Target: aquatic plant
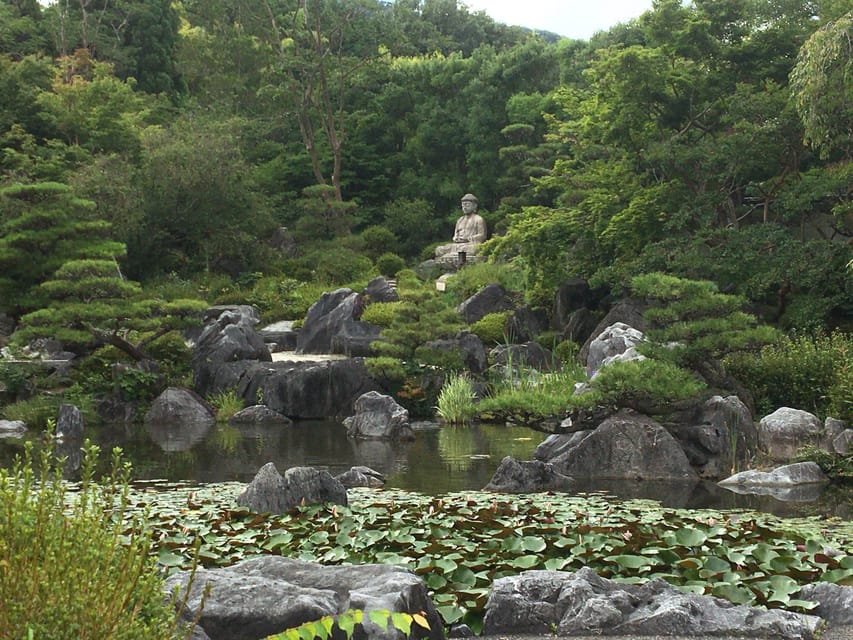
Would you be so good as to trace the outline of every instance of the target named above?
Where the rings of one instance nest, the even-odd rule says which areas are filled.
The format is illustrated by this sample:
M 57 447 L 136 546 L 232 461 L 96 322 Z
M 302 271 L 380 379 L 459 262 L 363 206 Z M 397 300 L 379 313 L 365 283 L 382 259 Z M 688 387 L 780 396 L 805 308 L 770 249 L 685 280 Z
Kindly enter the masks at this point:
M 760 605 L 804 611 L 815 605 L 795 598 L 799 585 L 820 581 L 853 585 L 853 524 L 832 518 L 785 520 L 759 513 L 678 510 L 645 500 L 619 501 L 600 495 L 543 495 L 507 496 L 479 492 L 433 497 L 398 491 L 350 490 L 351 507 L 320 505 L 301 507 L 283 515 L 255 514 L 231 506 L 242 484 L 201 490 L 179 489 L 164 494 L 141 493 L 133 499 L 149 506 L 160 542 L 154 550 L 161 564 L 169 569 L 191 566 L 194 539 L 200 538 L 199 561 L 207 566 L 225 566 L 257 554 L 273 554 L 330 564 L 377 562 L 406 566 L 423 577 L 445 622 L 479 625 L 490 586 L 495 579 L 530 569 L 577 570 L 587 565 L 604 577 L 634 583 L 659 577 L 684 590 L 718 596 L 740 604 Z
M 476 413 L 475 404 L 476 398 L 470 379 L 463 375 L 451 375 L 447 379 L 438 396 L 437 413 L 442 420 L 450 424 L 463 424 L 471 419 Z

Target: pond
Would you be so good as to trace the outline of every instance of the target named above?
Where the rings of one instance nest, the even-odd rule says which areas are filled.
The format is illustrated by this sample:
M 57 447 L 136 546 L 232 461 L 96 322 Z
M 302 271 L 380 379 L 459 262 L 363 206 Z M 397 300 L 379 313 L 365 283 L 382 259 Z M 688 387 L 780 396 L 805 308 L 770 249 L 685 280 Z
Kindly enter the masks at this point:
M 528 461 L 545 434 L 525 428 L 483 424 L 461 427 L 443 426 L 433 423 L 414 423 L 416 438 L 412 443 L 347 439 L 342 423 L 331 421 L 301 421 L 289 426 L 263 424 L 237 427 L 223 424 L 212 427 L 177 429 L 160 425 L 105 425 L 88 430 L 87 436 L 107 451 L 120 446 L 133 466 L 135 480 L 168 483 L 207 484 L 232 481 L 249 482 L 261 466 L 272 461 L 281 473 L 292 466 L 311 466 L 324 469 L 335 475 L 359 464 L 370 467 L 386 475 L 388 487 L 434 495 L 458 491 L 476 491 L 486 486 L 504 455 Z M 768 496 L 742 496 L 717 487 L 713 482 L 660 483 L 631 481 L 598 481 L 579 484 L 578 493 L 606 492 L 620 498 L 648 498 L 670 507 L 697 509 L 754 509 L 782 516 L 834 515 L 853 520 L 853 500 L 850 493 L 829 487 L 816 500 L 780 501 Z M 0 466 L 9 467 L 15 454 L 22 451 L 26 439 L 0 439 Z M 27 439 L 41 440 L 39 434 L 29 433 Z

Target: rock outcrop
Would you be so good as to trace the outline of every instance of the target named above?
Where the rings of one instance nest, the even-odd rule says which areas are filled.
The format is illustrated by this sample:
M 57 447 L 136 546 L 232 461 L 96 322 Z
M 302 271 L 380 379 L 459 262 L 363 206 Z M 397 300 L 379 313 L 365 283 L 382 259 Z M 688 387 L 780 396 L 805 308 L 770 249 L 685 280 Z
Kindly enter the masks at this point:
M 368 439 L 413 440 L 414 435 L 409 422 L 409 412 L 391 397 L 375 391 L 371 391 L 359 397 L 354 403 L 355 415 L 344 419 L 348 437 Z
M 775 462 L 786 462 L 793 458 L 801 448 L 808 445 L 815 446 L 822 446 L 824 438 L 824 426 L 816 416 L 806 411 L 786 407 L 782 407 L 760 420 L 758 429 L 759 447 Z
M 199 624 L 212 640 L 257 640 L 326 616 L 334 616 L 352 609 L 415 613 L 424 612 L 432 630 L 413 637 L 427 637 L 431 640 L 444 640 L 443 623 L 427 593 L 422 579 L 405 569 L 383 564 L 329 566 L 276 556 L 263 556 L 245 560 L 229 567 L 213 569 L 198 568 L 190 584 L 190 572 L 186 571 L 173 575 L 166 581 L 165 588 L 169 593 L 178 585 L 182 597 L 189 585 L 187 606 L 191 614 L 200 613 Z M 399 640 L 397 630 L 384 631 L 375 625 L 365 616 L 364 627 L 368 635 L 358 632 L 354 639 Z M 209 584 L 209 594 L 203 595 Z
M 550 463 L 538 461 L 519 461 L 507 455 L 502 461 L 489 482 L 482 490 L 504 493 L 516 494 L 549 491 L 571 491 L 575 485 L 572 479 L 556 471 Z
M 528 571 L 516 576 L 501 578 L 495 581 L 487 602 L 483 635 L 544 635 L 575 636 L 622 635 L 628 637 L 655 636 L 718 636 L 763 638 L 776 638 L 780 640 L 811 640 L 816 638 L 824 623 L 819 617 L 778 610 L 769 610 L 735 605 L 721 598 L 684 593 L 660 579 L 637 585 L 619 583 L 600 577 L 591 568 L 584 568 L 575 573 L 551 571 Z
M 251 482 L 237 498 L 237 504 L 258 513 L 282 514 L 299 505 L 330 503 L 345 505 L 348 503 L 346 489 L 326 471 L 316 469 L 309 467 L 294 467 L 287 470 L 283 476 L 279 473 L 274 464 L 270 462 L 264 465 L 257 473 Z
M 189 423 L 199 425 L 215 425 L 215 413 L 211 406 L 200 396 L 191 390 L 171 387 L 161 393 L 152 403 L 143 420 L 147 423 L 172 424 L 180 425 Z

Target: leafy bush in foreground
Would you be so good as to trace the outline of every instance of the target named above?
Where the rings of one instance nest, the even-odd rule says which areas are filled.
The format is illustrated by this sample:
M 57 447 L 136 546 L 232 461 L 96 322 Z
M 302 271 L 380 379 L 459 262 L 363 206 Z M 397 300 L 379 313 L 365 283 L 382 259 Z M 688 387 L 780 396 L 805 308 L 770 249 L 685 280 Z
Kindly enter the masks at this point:
M 150 555 L 151 537 L 139 518 L 129 516 L 129 465 L 122 463 L 117 450 L 113 457 L 112 474 L 102 486 L 94 483 L 93 476 L 98 447 L 86 446 L 80 492 L 71 495 L 62 481 L 61 464 L 56 471 L 49 471 L 52 454 L 46 448 L 37 462 L 33 460 L 30 447 L 10 470 L 0 470 L 0 627 L 5 638 L 36 638 L 40 640 L 90 638 L 108 638 L 116 640 L 155 640 L 181 638 L 173 605 L 162 595 L 162 579 Z

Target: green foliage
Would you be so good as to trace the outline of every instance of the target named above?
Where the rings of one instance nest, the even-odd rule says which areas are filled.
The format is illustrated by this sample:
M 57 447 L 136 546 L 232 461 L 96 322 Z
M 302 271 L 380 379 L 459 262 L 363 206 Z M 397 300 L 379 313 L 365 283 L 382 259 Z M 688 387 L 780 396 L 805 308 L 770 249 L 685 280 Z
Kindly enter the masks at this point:
M 467 299 L 489 284 L 498 284 L 508 291 L 518 291 L 523 289 L 523 282 L 518 273 L 512 266 L 504 263 L 490 262 L 481 262 L 467 265 L 456 273 L 447 283 L 447 290 L 453 293 L 461 300 Z
M 411 313 L 413 309 L 411 303 L 402 301 L 395 301 L 391 302 L 379 302 L 369 303 L 365 308 L 361 317 L 362 320 L 382 327 L 390 327 L 394 322 L 398 315 Z
M 213 406 L 216 412 L 216 420 L 220 423 L 227 423 L 230 418 L 236 413 L 244 408 L 244 402 L 242 398 L 238 396 L 235 390 L 229 389 L 214 394 L 207 397 L 207 401 Z
M 387 252 L 379 256 L 376 260 L 376 267 L 380 274 L 392 278 L 396 277 L 397 273 L 405 267 L 405 261 L 398 254 Z
M 616 362 L 600 369 L 591 383 L 591 387 L 600 397 L 602 402 L 618 406 L 626 406 L 647 411 L 652 408 L 665 409 L 674 403 L 695 397 L 705 389 L 705 384 L 687 371 L 668 362 L 648 358 L 643 360 Z
M 316 248 L 306 252 L 298 261 L 299 268 L 308 270 L 311 280 L 327 285 L 340 286 L 360 280 L 368 280 L 373 273 L 373 265 L 369 259 L 353 250 L 337 243 L 315 245 Z
M 395 308 L 392 323 L 381 331 L 381 340 L 374 343 L 373 348 L 377 355 L 383 355 L 406 359 L 414 358 L 417 349 L 429 341 L 453 336 L 462 328 L 463 322 L 454 309 L 447 307 L 443 301 L 433 293 L 430 298 L 418 304 L 404 300 Z M 439 360 L 443 358 L 442 354 L 431 352 L 434 350 L 421 350 L 424 357 L 436 356 Z
M 405 367 L 402 361 L 396 358 L 386 357 L 371 357 L 365 359 L 364 363 L 369 374 L 374 378 L 383 382 L 387 385 L 391 384 L 400 383 L 406 378 L 407 372 Z
M 850 151 L 852 141 L 848 125 L 853 119 L 853 112 L 847 98 L 851 89 L 851 73 L 853 69 L 853 46 L 850 41 L 853 30 L 853 10 L 824 25 L 809 37 L 800 50 L 796 65 L 791 73 L 791 93 L 804 126 L 805 140 L 825 156 L 835 149 Z
M 676 277 L 661 273 L 650 273 L 633 277 L 631 287 L 633 293 L 646 299 L 650 306 L 643 316 L 653 324 L 649 334 L 655 342 L 668 347 L 655 350 L 656 355 L 663 358 L 669 356 L 682 359 L 689 364 L 695 364 L 739 350 L 755 350 L 778 339 L 781 334 L 769 326 L 759 324 L 755 317 L 740 310 L 746 301 L 739 297 L 719 293 L 715 284 L 707 281 L 695 281 Z
M 394 233 L 386 227 L 378 225 L 373 225 L 365 229 L 359 234 L 359 238 L 364 248 L 364 252 L 374 263 L 382 255 L 397 245 L 397 239 Z
M 61 464 L 51 471 L 51 452 L 46 448 L 38 461 L 33 459 L 29 448 L 10 470 L 0 470 L 0 625 L 8 638 L 46 638 L 89 637 L 125 639 L 174 639 L 180 634 L 174 606 L 163 597 L 162 578 L 150 556 L 151 534 L 140 517 L 131 514 L 129 492 L 130 468 L 121 461 L 119 450 L 114 451 L 111 475 L 99 484 L 95 484 L 94 471 L 99 449 L 87 444 L 83 460 L 82 481 L 78 491 L 71 493 L 62 479 Z
M 350 609 L 343 613 L 333 616 L 325 616 L 315 621 L 311 621 L 266 638 L 266 640 L 303 640 L 315 638 L 319 640 L 329 640 L 342 632 L 344 637 L 348 640 L 354 637 L 358 633 L 357 627 L 363 627 L 365 612 L 371 623 L 377 626 L 384 632 L 389 632 L 389 627 L 401 633 L 406 637 L 410 636 L 413 624 L 422 629 L 429 631 L 430 627 L 424 612 L 409 613 L 405 612 L 393 612 L 386 610 L 373 610 L 367 611 Z
M 592 406 L 598 399 L 598 395 L 594 394 L 575 395 L 575 384 L 585 379 L 585 375 L 580 367 L 566 367 L 562 371 L 542 373 L 509 364 L 500 369 L 498 377 L 491 383 L 491 390 L 487 397 L 480 401 L 477 408 L 481 419 L 508 421 L 514 424 L 531 426 L 564 417 L 571 409 Z
M 820 466 L 822 471 L 832 480 L 838 482 L 853 482 L 853 455 L 840 455 L 835 453 L 831 453 L 822 448 L 810 446 L 802 448 L 794 459 L 794 462 L 800 462 L 809 461 L 814 462 Z
M 501 344 L 507 342 L 510 331 L 510 322 L 513 315 L 513 311 L 505 311 L 488 314 L 468 327 L 471 332 L 479 337 L 485 345 Z
M 59 405 L 63 402 L 58 395 L 38 394 L 2 407 L 2 415 L 8 420 L 25 422 L 29 428 L 45 430 L 50 422 L 55 419 L 58 413 Z
M 552 351 L 554 355 L 558 360 L 566 365 L 569 363 L 575 362 L 581 347 L 578 343 L 569 339 L 565 339 L 556 344 Z
M 831 416 L 849 422 L 853 421 L 853 385 L 850 372 L 853 368 L 853 339 L 849 334 L 837 332 L 827 335 L 785 337 L 775 344 L 764 346 L 758 354 L 744 353 L 734 353 L 724 359 L 723 364 L 730 373 L 743 383 L 753 396 L 758 412 L 767 414 L 782 406 L 788 406 L 812 412 L 822 417 Z
M 451 375 L 445 381 L 438 398 L 437 411 L 438 415 L 444 422 L 455 425 L 467 423 L 476 413 L 475 405 L 476 399 L 471 381 L 466 375 Z

